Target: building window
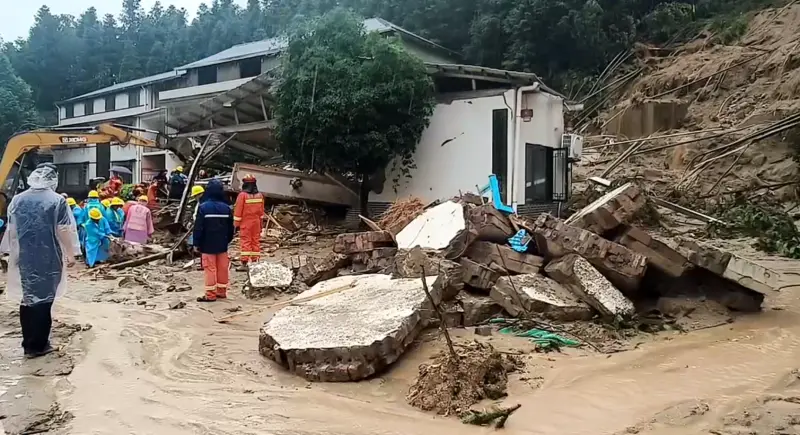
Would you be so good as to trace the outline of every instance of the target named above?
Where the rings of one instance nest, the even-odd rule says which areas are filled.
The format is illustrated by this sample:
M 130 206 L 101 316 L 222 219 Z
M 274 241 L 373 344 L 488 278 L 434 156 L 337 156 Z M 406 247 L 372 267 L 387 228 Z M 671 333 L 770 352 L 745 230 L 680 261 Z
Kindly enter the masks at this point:
M 501 196 L 507 203 L 506 192 L 506 181 L 508 161 L 507 153 L 508 151 L 508 129 L 509 113 L 508 109 L 498 109 L 492 111 L 492 173 L 497 177 L 501 192 Z
M 74 104 L 67 104 L 65 107 L 65 119 L 73 118 L 74 116 Z
M 112 161 L 110 166 L 120 166 L 129 169 L 133 174 L 135 166 L 135 160 L 128 160 L 124 161 Z M 120 178 L 122 179 L 125 184 L 129 184 L 133 183 L 133 176 L 130 174 L 119 174 Z
M 198 85 L 204 85 L 218 82 L 217 81 L 217 68 L 216 64 L 211 66 L 203 67 L 198 69 Z
M 94 113 L 94 100 L 91 100 L 84 102 L 84 116 L 93 115 Z
M 255 77 L 261 74 L 261 57 L 252 58 L 246 59 L 239 61 L 240 77 L 243 78 Z
M 106 112 L 115 111 L 116 109 L 116 96 L 112 94 L 113 95 L 106 96 L 105 99 L 105 110 Z
M 134 91 L 130 91 L 128 94 L 128 102 L 129 100 L 128 106 L 129 108 L 138 107 L 141 105 L 140 96 L 140 92 L 138 89 Z
M 84 187 L 88 185 L 88 163 L 72 163 L 70 164 L 57 164 L 58 168 L 59 188 L 67 188 Z

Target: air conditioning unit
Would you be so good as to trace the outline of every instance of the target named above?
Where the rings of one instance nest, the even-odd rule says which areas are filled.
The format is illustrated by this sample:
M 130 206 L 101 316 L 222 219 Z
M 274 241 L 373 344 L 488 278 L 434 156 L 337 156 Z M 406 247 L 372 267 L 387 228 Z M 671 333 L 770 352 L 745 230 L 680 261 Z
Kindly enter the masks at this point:
M 578 160 L 582 157 L 583 143 L 583 136 L 576 134 L 569 133 L 571 134 L 563 134 L 562 137 L 561 147 L 568 149 L 568 155 L 569 159 L 574 160 Z

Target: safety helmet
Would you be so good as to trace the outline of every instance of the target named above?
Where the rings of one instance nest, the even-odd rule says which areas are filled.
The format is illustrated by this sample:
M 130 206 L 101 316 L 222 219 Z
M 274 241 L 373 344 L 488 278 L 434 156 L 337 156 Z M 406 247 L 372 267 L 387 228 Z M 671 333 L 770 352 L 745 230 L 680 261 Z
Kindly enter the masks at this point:
M 98 220 L 102 218 L 102 214 L 99 209 L 95 208 L 91 208 L 88 214 L 90 218 L 94 220 Z
M 242 181 L 245 182 L 256 182 L 256 177 L 251 174 L 247 174 L 243 177 Z
M 99 198 L 99 193 L 95 190 L 93 190 L 89 192 L 88 197 L 91 198 Z
M 124 206 L 125 203 L 124 202 L 121 198 L 117 197 L 114 197 L 111 201 L 111 205 L 114 206 Z
M 202 186 L 193 186 L 191 190 L 191 196 L 194 197 L 203 194 L 205 190 Z
M 183 172 L 183 167 L 181 166 L 179 166 L 175 168 L 175 171 L 180 173 Z
M 111 200 L 109 199 L 105 199 L 101 201 L 101 204 L 107 208 L 111 206 Z
M 149 201 L 148 197 L 146 195 L 142 195 L 138 197 L 138 201 L 141 202 L 145 202 L 145 203 Z
M 67 198 L 66 203 L 67 201 L 67 205 L 71 207 L 72 206 L 76 206 L 77 204 L 75 200 L 75 199 L 71 198 Z

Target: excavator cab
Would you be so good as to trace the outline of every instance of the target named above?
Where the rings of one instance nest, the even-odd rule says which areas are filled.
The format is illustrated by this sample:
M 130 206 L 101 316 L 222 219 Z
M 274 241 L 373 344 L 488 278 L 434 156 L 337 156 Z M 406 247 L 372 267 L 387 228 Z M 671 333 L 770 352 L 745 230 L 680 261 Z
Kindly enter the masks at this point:
M 101 124 L 93 127 L 61 128 L 48 128 L 19 133 L 11 137 L 4 150 L 0 159 L 0 218 L 7 222 L 7 209 L 12 196 L 28 188 L 27 177 L 38 164 L 45 161 L 38 151 L 47 151 L 94 147 L 99 144 L 144 146 L 148 148 L 167 149 L 166 140 L 159 132 L 114 124 Z

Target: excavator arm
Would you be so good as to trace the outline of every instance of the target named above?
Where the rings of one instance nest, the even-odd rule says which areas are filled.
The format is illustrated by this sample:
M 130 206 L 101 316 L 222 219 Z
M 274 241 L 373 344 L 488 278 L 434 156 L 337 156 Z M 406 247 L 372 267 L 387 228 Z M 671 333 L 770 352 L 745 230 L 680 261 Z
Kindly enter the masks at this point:
M 52 128 L 29 131 L 14 135 L 7 144 L 0 160 L 0 190 L 5 190 L 8 185 L 8 178 L 18 159 L 31 150 L 49 149 L 54 150 L 86 148 L 100 144 L 129 145 L 165 149 L 167 145 L 160 138 L 157 132 L 149 132 L 156 135 L 156 140 L 148 139 L 139 133 L 149 131 L 113 124 L 101 124 L 93 127 L 69 128 Z M 15 186 L 11 186 L 11 191 L 0 194 L 0 216 L 6 216 L 8 198 L 14 194 Z

